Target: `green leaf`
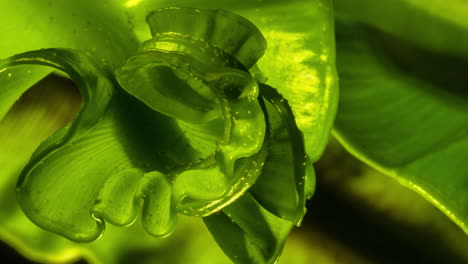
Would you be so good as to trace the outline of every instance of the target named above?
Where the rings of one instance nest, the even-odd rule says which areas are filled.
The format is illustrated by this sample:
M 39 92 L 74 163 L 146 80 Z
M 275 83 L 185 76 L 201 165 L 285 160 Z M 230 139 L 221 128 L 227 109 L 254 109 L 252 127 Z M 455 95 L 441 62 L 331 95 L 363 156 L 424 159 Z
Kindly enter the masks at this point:
M 16 55 L 3 61 L 4 66 L 29 63 L 53 66 L 69 74 L 79 86 L 84 99 L 82 108 L 71 125 L 66 127 L 48 139 L 40 146 L 23 172 L 18 182 L 18 199 L 26 214 L 38 225 L 75 241 L 85 242 L 97 239 L 103 231 L 105 220 L 117 225 L 129 225 L 134 221 L 140 197 L 145 200 L 143 210 L 143 225 L 151 234 L 163 236 L 171 233 L 175 225 L 176 212 L 193 215 L 208 214 L 229 204 L 246 191 L 258 176 L 267 150 L 263 134 L 265 122 L 256 98 L 259 88 L 248 83 L 248 88 L 235 98 L 230 98 L 227 111 L 229 116 L 223 114 L 229 125 L 236 118 L 236 124 L 229 127 L 218 150 L 214 153 L 213 162 L 208 157 L 207 164 L 196 165 L 201 154 L 185 140 L 176 120 L 162 115 L 121 91 L 113 89 L 112 80 L 107 78 L 88 57 L 78 52 L 67 50 L 50 49 Z M 221 177 L 228 181 L 215 196 L 209 195 L 212 178 L 215 182 Z M 122 186 L 132 186 L 125 195 L 128 199 L 114 199 Z M 245 131 L 256 129 L 260 132 L 254 134 L 259 138 L 244 137 Z M 141 188 L 134 184 L 135 180 L 141 183 Z M 128 209 L 116 211 L 115 206 Z M 208 171 L 208 177 L 200 177 Z M 165 180 L 170 188 L 165 188 Z M 145 171 L 150 173 L 143 177 Z
M 97 2 L 88 0 L 73 2 L 62 0 L 27 0 L 25 1 L 0 1 L 0 9 L 2 13 L 0 20 L 0 35 L 2 40 L 0 44 L 0 58 L 5 58 L 11 55 L 44 48 L 73 48 L 88 51 L 98 62 L 111 66 L 116 65 L 137 49 L 138 45 L 130 23 L 127 19 L 124 7 L 116 4 L 110 0 L 106 0 Z
M 294 224 L 292 222 L 284 220 L 272 214 L 266 210 L 250 195 L 246 194 L 224 209 L 221 213 L 212 215 L 204 218 L 205 223 L 216 240 L 225 253 L 236 263 L 275 263 L 279 257 L 287 237 Z M 229 239 L 224 238 L 229 237 Z
M 71 3 L 65 0 L 28 0 L 14 2 L 0 1 L 0 9 L 4 13 L 0 17 L 0 35 L 2 40 L 0 44 L 0 59 L 28 51 L 46 48 L 73 48 L 87 51 L 101 63 L 111 66 L 117 65 L 138 48 L 138 43 L 125 13 L 125 7 L 106 0 L 97 2 L 88 0 Z M 0 108 L 0 119 L 3 116 L 24 91 L 50 73 L 54 69 L 30 66 L 22 66 L 8 69 L 9 73 L 1 77 L 15 76 L 14 81 L 2 82 L 2 88 L 0 92 L 1 103 Z M 9 88 L 5 85 L 14 85 L 14 89 Z
M 300 223 L 305 213 L 305 203 L 312 195 L 315 186 L 310 186 L 307 184 L 314 184 L 315 180 L 312 167 L 305 153 L 303 136 L 297 127 L 293 114 L 287 100 L 285 99 L 272 88 L 261 83 L 261 91 L 267 102 L 265 102 L 270 128 L 269 139 L 270 143 L 270 147 L 268 156 L 263 167 L 262 174 L 250 191 L 254 198 L 266 209 L 273 213 L 280 218 L 288 220 L 296 224 Z
M 132 226 L 124 228 L 107 225 L 104 235 L 98 240 L 91 243 L 74 243 L 64 238 L 46 231 L 36 226 L 23 214 L 16 201 L 15 192 L 16 176 L 27 161 L 32 152 L 43 139 L 56 130 L 64 126 L 67 122 L 71 121 L 80 104 L 78 93 L 70 80 L 51 76 L 41 82 L 33 88 L 29 90 L 0 123 L 0 136 L 7 144 L 0 145 L 0 163 L 3 168 L 0 172 L 1 205 L 0 216 L 0 234 L 2 240 L 20 252 L 24 256 L 39 263 L 70 263 L 75 261 L 79 258 L 85 259 L 88 263 L 115 263 L 119 264 L 132 263 L 140 264 L 147 263 L 192 263 L 197 264 L 212 263 L 227 264 L 232 263 L 219 248 L 200 220 L 192 217 L 180 217 L 178 227 L 169 238 L 159 239 L 149 236 L 138 221 Z M 289 263 L 306 264 L 321 257 L 325 253 L 320 246 L 324 243 L 311 243 L 310 238 L 322 239 L 320 236 L 299 230 L 289 238 L 279 263 Z M 317 245 L 317 249 L 311 251 L 309 245 Z
M 171 183 L 164 174 L 154 171 L 147 174 L 143 180 L 141 192 L 144 200 L 144 206 L 142 210 L 142 223 L 146 230 L 151 234 L 158 237 L 164 237 L 170 235 L 174 229 L 177 222 L 177 214 L 176 205 L 172 197 L 172 187 Z
M 242 61 L 250 61 L 249 56 L 254 56 L 254 64 L 262 52 L 250 53 L 241 50 L 253 41 L 260 41 L 261 37 L 254 38 L 259 33 L 253 30 L 244 30 L 248 22 L 227 12 L 215 12 L 197 11 L 197 16 L 192 17 L 195 10 L 170 8 L 151 13 L 147 18 L 152 29 L 153 40 L 143 43 L 142 52 L 128 60 L 125 66 L 117 71 L 117 78 L 124 89 L 147 104 L 151 108 L 170 116 L 192 123 L 206 122 L 216 117 L 216 109 L 225 107 L 222 100 L 228 99 L 229 108 L 221 111 L 225 121 L 230 119 L 227 113 L 237 112 L 238 117 L 231 127 L 239 129 L 241 138 L 249 138 L 262 134 L 260 129 L 262 121 L 247 129 L 242 127 L 241 113 L 255 114 L 257 111 L 248 104 L 240 104 L 244 88 L 236 88 L 234 94 L 225 92 L 223 87 L 242 87 L 242 82 L 228 84 L 235 80 L 249 79 L 238 71 L 217 70 L 214 66 L 225 68 L 234 68 L 239 67 L 235 62 L 225 58 L 224 52 Z M 264 206 L 282 218 L 292 222 L 284 222 L 284 230 L 290 230 L 293 223 L 299 223 L 305 212 L 305 198 L 311 196 L 312 188 L 309 183 L 306 187 L 305 168 L 308 162 L 303 146 L 303 138 L 296 125 L 291 109 L 285 100 L 271 89 L 264 85 L 262 93 L 277 109 L 270 108 L 272 121 L 277 123 L 272 129 L 276 135 L 268 139 L 275 146 L 274 153 L 270 152 L 269 157 L 262 174 L 263 178 L 259 179 L 252 190 Z M 274 251 L 258 252 L 246 252 L 227 241 L 226 236 L 220 236 L 222 224 L 216 225 L 215 237 L 233 261 L 240 263 L 244 260 L 261 256 L 266 261 L 277 258 L 281 250 L 285 237 L 260 237 L 249 228 L 245 230 L 245 235 L 273 244 Z M 232 21 L 226 25 L 239 25 L 239 32 L 252 31 L 253 37 L 229 33 L 224 29 L 227 19 Z M 206 182 L 207 175 L 189 181 L 199 195 L 207 191 L 205 186 L 199 186 L 196 182 Z M 284 129 L 283 142 L 277 145 L 278 139 L 277 132 Z M 291 157 L 279 162 L 273 157 L 282 155 Z M 216 98 L 221 98 L 220 105 L 210 106 L 209 101 L 216 102 Z M 256 146 L 250 143 L 235 146 L 240 150 L 248 146 Z M 170 26 L 164 23 L 169 15 L 172 19 Z M 181 87 L 178 94 L 172 92 L 173 87 Z M 308 174 L 308 183 L 313 182 L 313 174 Z M 228 141 L 237 140 L 235 131 Z M 245 68 L 249 68 L 253 63 L 244 63 Z M 170 73 L 173 77 L 169 79 L 162 78 Z M 244 254 L 243 258 L 236 260 L 236 256 Z M 212 65 L 205 65 L 204 61 L 210 61 Z M 272 193 L 276 194 L 273 201 L 270 197 Z M 246 130 L 249 134 L 243 135 L 242 130 Z M 240 100 L 237 102 L 229 103 L 233 99 Z M 245 212 L 236 212 L 245 217 Z M 240 232 L 235 227 L 231 232 Z M 212 30 L 205 33 L 207 26 Z M 180 175 L 184 180 L 188 175 Z M 232 50 L 241 52 L 232 54 Z M 169 87 L 166 83 L 175 83 Z M 248 101 L 256 100 L 247 97 Z M 173 19 L 182 15 L 181 19 Z M 187 83 L 182 86 L 181 81 Z
M 11 57 L 0 62 L 0 68 L 24 64 L 35 64 L 54 67 L 67 73 L 73 79 L 80 89 L 83 99 L 83 104 L 79 112 L 72 125 L 66 127 L 44 142 L 33 155 L 30 162 L 25 168 L 18 182 L 18 198 L 24 209 L 26 214 L 33 218 L 41 226 L 48 226 L 58 232 L 70 232 L 73 228 L 69 230 L 65 226 L 57 227 L 52 225 L 47 221 L 61 221 L 55 218 L 57 214 L 61 215 L 65 213 L 60 210 L 56 210 L 53 206 L 48 207 L 49 200 L 45 197 L 53 192 L 49 189 L 54 187 L 46 185 L 37 194 L 27 188 L 29 179 L 28 174 L 30 170 L 39 167 L 43 169 L 43 160 L 47 159 L 46 157 L 54 154 L 59 149 L 67 147 L 73 137 L 76 139 L 80 137 L 96 124 L 100 119 L 106 108 L 112 94 L 112 84 L 95 64 L 86 56 L 81 55 L 80 53 L 68 50 L 50 49 L 33 52 L 29 52 Z M 48 210 L 49 208 L 52 219 L 47 219 L 41 216 L 43 210 Z M 39 199 L 31 201 L 24 197 L 37 195 Z M 59 202 L 64 200 L 57 197 L 55 201 Z M 37 203 L 33 205 L 29 205 L 30 202 Z M 60 197 L 64 194 L 59 192 Z M 94 76 L 91 78 L 86 76 Z M 42 194 L 46 194 L 42 198 Z
M 263 38 L 254 25 L 243 18 L 228 11 L 202 11 L 186 8 L 169 8 L 153 11 L 147 18 L 149 25 L 152 30 L 153 38 L 142 45 L 142 51 L 129 58 L 123 67 L 116 71 L 116 77 L 123 89 L 143 102 L 150 108 L 184 123 L 189 123 L 193 127 L 202 126 L 197 130 L 213 127 L 213 131 L 206 130 L 202 138 L 208 137 L 214 139 L 210 144 L 215 149 L 199 157 L 200 161 L 191 160 L 167 172 L 169 177 L 173 180 L 173 194 L 180 212 L 191 215 L 205 216 L 217 211 L 232 202 L 246 191 L 255 181 L 260 173 L 261 165 L 267 153 L 267 146 L 264 142 L 266 125 L 263 112 L 257 99 L 259 90 L 256 82 L 239 61 L 253 65 L 263 53 L 262 45 L 253 49 L 249 49 L 250 45 L 264 44 Z M 228 29 L 232 25 L 236 30 L 230 33 Z M 220 130 L 224 133 L 216 135 Z M 171 25 L 167 24 L 170 17 Z
M 337 104 L 337 85 L 334 61 L 333 14 L 330 2 L 326 0 L 314 1 L 306 1 L 302 0 L 265 2 L 239 1 L 222 0 L 217 2 L 188 0 L 180 0 L 170 4 L 174 6 L 186 6 L 204 9 L 221 8 L 236 12 L 254 23 L 265 36 L 269 46 L 260 64 L 262 70 L 269 79 L 268 84 L 279 89 L 282 94 L 289 99 L 301 130 L 308 135 L 305 139 L 307 152 L 312 161 L 316 161 L 325 147 Z M 4 40 L 0 45 L 0 57 L 5 57 L 30 50 L 55 47 L 64 48 L 76 48 L 88 51 L 93 57 L 106 64 L 117 65 L 136 49 L 138 44 L 135 37 L 141 42 L 150 38 L 145 19 L 150 11 L 168 6 L 166 2 L 154 0 L 140 1 L 135 0 L 105 1 L 96 2 L 87 0 L 72 4 L 63 0 L 49 1 L 43 0 L 18 2 L 0 2 L 0 10 L 4 10 L 7 15 L 0 18 Z M 283 14 L 296 14 L 287 17 Z
M 359 0 L 355 1 L 339 0 L 335 2 L 336 12 L 341 15 L 374 27 L 425 49 L 429 49 L 435 52 L 441 53 L 453 56 L 462 56 L 468 59 L 468 21 L 466 18 L 468 15 L 468 3 L 463 0 L 453 0 L 449 1 L 441 0 L 428 0 L 424 1 L 412 0 L 395 0 L 382 2 L 378 2 L 370 0 Z M 398 20 L 394 17 L 398 13 Z
M 44 67 L 11 67 L 8 69 L 1 69 L 0 82 L 2 86 L 0 90 L 0 98 L 2 98 L 2 102 L 0 105 L 0 121 L 5 116 L 9 109 L 13 106 L 14 102 L 18 100 L 23 93 L 38 81 L 43 78 L 51 72 L 51 70 Z
M 33 160 L 30 166 L 25 170 L 19 183 L 18 197 L 25 213 L 41 227 L 61 234 L 72 240 L 81 241 L 91 241 L 99 237 L 103 230 L 103 221 L 106 220 L 114 224 L 125 225 L 131 224 L 136 216 L 131 209 L 135 199 L 139 202 L 140 196 L 151 197 L 151 189 L 142 186 L 142 192 L 131 192 L 126 196 L 133 198 L 125 200 L 114 197 L 118 186 L 131 186 L 136 179 L 143 183 L 144 172 L 156 170 L 163 171 L 195 153 L 177 130 L 175 122 L 150 109 L 120 91 L 112 100 L 106 111 L 97 124 L 79 136 L 74 135 L 66 144 L 53 145 L 53 151 L 43 150 L 36 155 L 39 160 Z M 134 175 L 121 176 L 123 172 L 134 168 L 140 170 L 131 173 Z M 126 210 L 113 210 L 115 203 L 121 203 L 121 208 L 130 208 Z M 144 227 L 153 230 L 152 226 Z M 143 223 L 155 223 L 152 221 Z
M 305 201 L 312 194 L 306 183 L 306 177 L 314 177 L 313 171 L 306 171 L 306 166 L 310 160 L 305 159 L 304 143 L 302 135 L 298 129 L 288 103 L 272 88 L 264 84 L 260 84 L 262 95 L 269 101 L 265 103 L 264 109 L 267 113 L 269 128 L 268 138 L 270 145 L 268 157 L 264 162 L 262 172 L 257 181 L 248 192 L 239 198 L 232 204 L 224 208 L 221 213 L 216 213 L 205 218 L 206 225 L 224 252 L 236 263 L 273 263 L 279 258 L 286 239 L 294 224 L 299 225 L 305 213 Z
M 173 6 L 190 7 L 201 9 L 215 9 L 222 8 L 240 15 L 252 22 L 263 34 L 267 42 L 267 48 L 264 56 L 259 60 L 258 64 L 264 76 L 268 78 L 267 84 L 277 89 L 284 97 L 288 99 L 298 124 L 305 136 L 306 151 L 312 163 L 317 161 L 326 146 L 338 103 L 337 79 L 335 68 L 335 48 L 333 18 L 333 10 L 331 1 L 325 0 L 312 1 L 302 0 L 251 1 L 247 0 L 239 1 L 226 0 L 214 1 L 180 0 L 169 4 Z M 146 41 L 151 37 L 145 22 L 146 15 L 153 10 L 167 7 L 168 2 L 160 1 L 122 1 L 128 8 L 128 13 L 134 27 L 135 34 L 140 41 Z
M 0 234 L 2 241 L 7 243 L 29 259 L 43 263 L 70 263 L 82 258 L 91 263 L 144 263 L 160 261 L 167 263 L 186 263 L 190 260 L 194 263 L 208 263 L 215 259 L 218 263 L 230 263 L 217 246 L 204 227 L 201 221 L 191 220 L 187 217 L 179 220 L 179 227 L 169 239 L 157 239 L 148 235 L 138 222 L 126 228 L 106 226 L 105 236 L 92 243 L 74 243 L 62 237 L 46 231 L 33 224 L 23 213 L 16 200 L 16 178 L 39 143 L 55 131 L 61 128 L 71 121 L 80 105 L 80 97 L 76 88 L 70 80 L 55 76 L 50 76 L 40 82 L 23 96 L 0 122 L 0 136 L 4 142 L 1 146 L 0 163 L 2 167 L 0 174 L 0 205 L 2 209 L 0 213 Z
M 393 177 L 403 184 L 418 192 L 440 209 L 467 233 L 468 209 L 467 185 L 468 181 L 468 170 L 465 165 L 468 160 L 468 99 L 464 90 L 467 82 L 464 72 L 468 64 L 466 60 L 449 58 L 444 55 L 423 49 L 396 36 L 349 20 L 338 18 L 337 29 L 337 38 L 338 70 L 341 77 L 340 82 L 341 91 L 340 108 L 336 122 L 336 133 L 342 143 L 356 156 Z
M 231 12 L 219 9 L 215 10 L 197 10 L 190 8 L 182 8 L 171 7 L 156 10 L 147 15 L 146 20 L 150 27 L 152 36 L 160 41 L 170 37 L 177 33 L 183 36 L 189 36 L 195 42 L 200 41 L 200 44 L 209 45 L 221 50 L 233 57 L 247 69 L 249 69 L 264 55 L 266 47 L 266 42 L 263 36 L 256 26 L 245 18 Z M 223 54 L 215 54 L 223 59 L 229 60 L 228 56 L 223 56 Z M 217 58 L 211 63 L 224 63 Z M 179 38 L 179 43 L 184 45 L 185 39 Z M 174 17 L 179 17 L 175 22 Z M 192 56 L 196 56 L 192 50 Z M 201 51 L 201 53 L 210 51 Z
M 330 1 L 297 1 L 288 3 L 278 3 L 267 6 L 261 11 L 255 19 L 252 14 L 252 20 L 259 28 L 267 39 L 268 47 L 264 57 L 258 62 L 259 66 L 268 79 L 267 84 L 277 89 L 288 100 L 296 119 L 297 125 L 304 135 L 306 152 L 312 162 L 318 161 L 328 141 L 328 137 L 334 118 L 338 100 L 337 79 L 335 69 L 335 49 L 333 15 L 332 5 Z

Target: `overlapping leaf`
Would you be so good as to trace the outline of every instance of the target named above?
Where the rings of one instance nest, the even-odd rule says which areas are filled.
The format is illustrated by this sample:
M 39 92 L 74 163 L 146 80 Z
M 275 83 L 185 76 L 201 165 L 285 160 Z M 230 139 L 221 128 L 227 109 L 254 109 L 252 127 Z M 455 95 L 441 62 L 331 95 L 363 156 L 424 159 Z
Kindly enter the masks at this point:
M 314 177 L 313 172 L 306 169 L 309 162 L 305 154 L 302 135 L 298 129 L 287 101 L 283 98 L 271 87 L 261 84 L 261 91 L 266 100 L 264 108 L 267 112 L 269 127 L 268 139 L 270 143 L 269 154 L 264 163 L 262 173 L 257 181 L 247 193 L 232 204 L 223 209 L 221 213 L 209 216 L 204 219 L 208 228 L 225 253 L 236 263 L 273 263 L 277 261 L 284 245 L 288 234 L 295 224 L 300 224 L 305 213 L 305 202 L 312 194 L 313 186 L 306 186 L 306 177 Z M 224 239 L 227 233 L 233 239 Z
M 439 44 L 429 38 L 423 38 L 428 42 L 420 43 L 414 39 L 406 40 L 407 33 L 398 29 L 398 20 L 392 19 L 396 24 L 390 26 L 390 20 L 382 19 L 382 23 L 376 25 L 367 25 L 345 18 L 354 14 L 371 19 L 357 10 L 347 10 L 351 14 L 338 17 L 337 34 L 338 70 L 341 77 L 341 91 L 340 108 L 336 123 L 336 132 L 343 143 L 357 156 L 394 177 L 400 182 L 418 192 L 435 205 L 467 232 L 468 210 L 468 198 L 467 194 L 468 172 L 466 165 L 468 158 L 468 113 L 466 91 L 467 78 L 465 73 L 468 63 L 463 57 L 463 42 L 456 41 L 460 36 L 449 31 L 445 32 L 440 24 L 439 18 L 456 14 L 456 1 L 451 5 L 447 4 L 445 10 L 433 15 L 425 14 L 426 18 L 423 22 L 419 17 L 411 17 L 410 21 L 414 20 L 410 27 L 423 25 L 427 28 L 435 28 L 433 37 L 452 40 L 450 52 L 461 55 L 457 59 L 436 48 Z M 418 9 L 423 12 L 427 7 Z M 465 37 L 468 31 L 464 30 Z M 434 4 L 438 1 L 430 1 Z

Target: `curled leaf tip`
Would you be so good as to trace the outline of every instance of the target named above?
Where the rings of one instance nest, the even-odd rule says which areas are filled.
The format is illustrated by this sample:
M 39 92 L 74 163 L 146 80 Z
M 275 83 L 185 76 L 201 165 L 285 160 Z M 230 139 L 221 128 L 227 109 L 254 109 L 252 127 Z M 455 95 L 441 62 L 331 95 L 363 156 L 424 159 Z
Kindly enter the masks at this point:
M 175 35 L 180 38 L 189 39 L 200 43 L 202 47 L 218 49 L 228 54 L 233 57 L 242 64 L 245 68 L 250 69 L 264 54 L 266 47 L 266 40 L 256 26 L 248 20 L 243 17 L 228 11 L 219 9 L 215 10 L 201 10 L 190 8 L 181 8 L 174 7 L 155 10 L 148 15 L 146 20 L 150 27 L 153 37 L 162 40 Z
M 179 125 L 186 126 L 184 122 L 197 130 L 214 123 L 224 128 L 221 134 L 213 134 L 214 146 L 211 153 L 200 155 L 197 161 L 192 161 L 168 171 L 173 183 L 173 189 L 178 211 L 183 214 L 205 216 L 220 210 L 248 190 L 260 174 L 262 163 L 266 156 L 268 144 L 265 143 L 266 128 L 265 117 L 258 100 L 259 92 L 258 85 L 241 62 L 242 56 L 233 56 L 234 44 L 242 51 L 245 39 L 258 38 L 251 25 L 238 16 L 226 11 L 203 11 L 192 9 L 168 8 L 152 12 L 147 19 L 154 37 L 143 44 L 139 53 L 129 58 L 125 65 L 116 71 L 116 78 L 123 89 L 143 102 L 150 108 L 178 121 Z M 240 23 L 243 29 L 239 31 L 243 37 L 223 35 L 230 40 L 223 44 L 217 34 L 226 31 L 227 24 L 235 26 Z M 208 25 L 213 29 L 202 34 L 199 30 L 207 30 Z M 197 28 L 189 28 L 182 25 L 189 25 Z

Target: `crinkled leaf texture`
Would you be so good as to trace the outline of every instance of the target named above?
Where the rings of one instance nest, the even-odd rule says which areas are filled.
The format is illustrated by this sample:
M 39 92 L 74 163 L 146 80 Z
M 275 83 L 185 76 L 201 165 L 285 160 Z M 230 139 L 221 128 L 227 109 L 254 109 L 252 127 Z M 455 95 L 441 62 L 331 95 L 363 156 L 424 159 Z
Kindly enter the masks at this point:
M 117 86 L 108 71 L 136 52 L 135 40 L 122 19 L 127 17 L 141 41 L 150 38 L 141 30 L 147 11 L 163 5 L 157 1 L 144 1 L 136 5 L 130 3 L 102 2 L 95 11 L 91 2 L 83 1 L 77 6 L 69 7 L 57 0 L 49 10 L 43 6 L 45 13 L 70 23 L 70 27 L 58 24 L 44 26 L 43 33 L 22 50 L 50 47 L 78 47 L 91 53 L 96 64 L 78 53 L 70 56 L 67 50 L 52 50 L 23 54 L 22 63 L 31 62 L 57 67 L 69 74 L 79 88 L 84 98 L 82 107 L 74 122 L 46 140 L 34 154 L 19 183 L 20 201 L 27 206 L 26 212 L 39 225 L 78 241 L 89 241 L 99 236 L 103 227 L 103 220 L 116 225 L 128 225 L 134 221 L 140 204 L 139 199 L 143 199 L 143 224 L 148 232 L 160 236 L 165 235 L 173 226 L 176 211 L 182 212 L 186 209 L 204 207 L 197 200 L 216 199 L 225 192 L 222 182 L 216 181 L 219 171 L 209 171 L 214 178 L 202 179 L 199 174 L 187 175 L 188 181 L 178 184 L 180 197 L 192 197 L 183 200 L 187 206 L 177 207 L 181 200 L 174 201 L 169 194 L 173 191 L 166 173 L 183 163 L 190 163 L 216 148 L 212 140 L 222 138 L 225 133 L 219 120 L 209 115 L 203 125 L 193 124 L 192 119 L 179 120 L 180 114 L 153 107 L 151 102 L 127 89 L 136 99 L 120 89 L 96 89 L 96 87 Z M 283 3 L 265 4 L 245 2 L 238 12 L 255 22 L 265 34 L 272 51 L 260 61 L 263 73 L 255 66 L 252 72 L 257 79 L 265 81 L 264 75 L 272 78 L 268 82 L 291 100 L 292 111 L 282 97 L 274 91 L 263 107 L 251 110 L 259 121 L 268 120 L 265 142 L 252 149 L 264 153 L 270 144 L 270 155 L 261 154 L 255 162 L 236 164 L 242 168 L 247 166 L 257 173 L 244 182 L 245 189 L 228 199 L 226 204 L 232 202 L 258 179 L 251 191 L 219 213 L 235 221 L 226 226 L 214 214 L 208 226 L 223 249 L 234 261 L 248 260 L 253 263 L 273 262 L 278 257 L 290 229 L 302 219 L 305 198 L 312 194 L 314 178 L 310 163 L 318 158 L 326 141 L 336 105 L 335 77 L 333 70 L 333 42 L 330 4 L 326 1 L 287 3 L 286 10 Z M 47 73 L 43 68 L 38 69 L 37 77 L 28 82 L 10 69 L 30 75 L 30 66 L 16 66 L 0 73 L 5 83 L 11 83 L 11 76 L 22 82 L 12 90 L 16 94 L 3 102 L 10 104 L 31 85 Z M 306 133 L 305 139 L 309 160 L 303 151 L 287 142 L 302 142 L 302 135 L 293 124 L 292 113 L 297 117 L 299 127 Z M 230 238 L 223 237 L 223 231 L 235 230 L 236 237 L 246 237 L 240 246 L 230 244 Z M 262 215 L 265 220 L 262 233 L 255 233 L 257 223 L 253 222 L 251 214 Z M 240 48 L 235 57 L 249 69 L 253 64 Z M 80 9 L 86 16 L 64 17 L 62 12 L 68 8 Z M 227 147 L 215 160 L 220 161 L 232 154 L 247 156 Z M 58 31 L 77 37 L 60 39 L 46 36 Z M 271 21 L 284 20 L 283 12 L 296 12 L 299 16 L 280 23 Z M 99 37 L 107 28 L 116 25 L 124 30 L 112 30 L 104 39 Z M 232 10 L 240 8 L 240 4 L 218 3 L 216 7 L 224 6 Z M 113 19 L 92 18 L 108 7 L 104 13 Z M 123 49 L 116 53 L 109 41 L 115 41 Z M 190 6 L 210 8 L 208 2 L 194 3 Z M 274 199 L 267 195 L 268 191 L 283 191 Z M 240 130 L 232 134 L 234 138 L 245 139 Z M 236 80 L 243 73 L 241 69 L 230 75 Z M 85 21 L 87 26 L 82 32 L 78 25 Z M 226 160 L 223 172 L 232 170 Z M 265 166 L 261 176 L 255 166 Z M 49 59 L 58 53 L 60 62 Z M 318 21 L 311 30 L 309 26 L 311 21 Z M 96 51 L 96 47 L 106 47 L 106 51 Z M 280 189 L 273 182 L 289 187 Z M 310 97 L 305 104 L 301 95 Z M 67 176 L 58 172 L 66 168 Z M 294 46 L 287 45 L 289 41 L 296 41 Z M 21 15 L 13 21 L 21 23 Z M 40 215 L 45 212 L 50 215 L 46 218 Z M 93 26 L 87 25 L 91 16 Z M 241 82 L 243 87 L 252 82 Z M 278 162 L 280 157 L 285 157 L 284 162 Z M 261 129 L 261 123 L 252 129 Z M 309 172 L 304 179 L 306 166 Z M 186 81 L 187 77 L 175 76 Z M 74 75 L 72 71 L 84 73 Z M 257 111 L 269 113 L 259 115 Z M 288 173 L 292 177 L 281 177 Z M 11 231 L 18 234 L 25 231 Z
M 466 89 L 468 79 L 465 72 L 468 65 L 465 55 L 466 45 L 463 44 L 468 31 L 459 24 L 449 22 L 462 18 L 451 15 L 466 11 L 466 5 L 458 1 L 430 1 L 421 5 L 413 1 L 395 1 L 386 8 L 378 7 L 379 11 L 384 13 L 399 9 L 404 5 L 413 7 L 407 12 L 409 26 L 402 29 L 399 23 L 405 19 L 389 19 L 385 16 L 377 23 L 373 14 L 361 12 L 360 5 L 366 6 L 370 10 L 377 9 L 376 4 L 369 4 L 369 1 L 358 1 L 355 10 L 342 1 L 338 1 L 339 13 L 337 20 L 337 65 L 340 76 L 341 95 L 340 100 L 340 108 L 336 122 L 336 134 L 345 146 L 355 155 L 421 194 L 441 210 L 467 233 L 468 211 L 468 170 L 466 164 L 468 160 L 468 99 Z M 427 31 L 419 31 L 414 28 L 431 28 L 431 34 Z M 441 41 L 450 41 L 450 46 L 435 41 L 434 37 Z M 444 9 L 432 10 L 436 5 L 444 5 Z M 453 32 L 464 32 L 463 36 Z

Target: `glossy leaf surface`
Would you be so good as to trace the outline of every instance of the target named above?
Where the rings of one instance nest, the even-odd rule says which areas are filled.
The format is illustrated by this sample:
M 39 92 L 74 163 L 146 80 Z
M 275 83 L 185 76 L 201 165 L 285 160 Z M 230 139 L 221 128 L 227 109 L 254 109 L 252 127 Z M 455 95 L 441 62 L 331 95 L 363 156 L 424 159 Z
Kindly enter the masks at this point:
M 339 17 L 337 26 L 338 60 L 338 70 L 341 77 L 340 83 L 341 89 L 340 109 L 336 122 L 336 132 L 341 141 L 357 156 L 395 178 L 400 182 L 418 192 L 435 205 L 467 232 L 468 210 L 467 186 L 468 182 L 468 170 L 465 164 L 468 160 L 468 102 L 465 89 L 467 80 L 465 72 L 468 64 L 467 60 L 451 58 L 447 56 L 416 45 L 401 38 L 397 35 Z M 456 38 L 448 33 L 449 38 Z

